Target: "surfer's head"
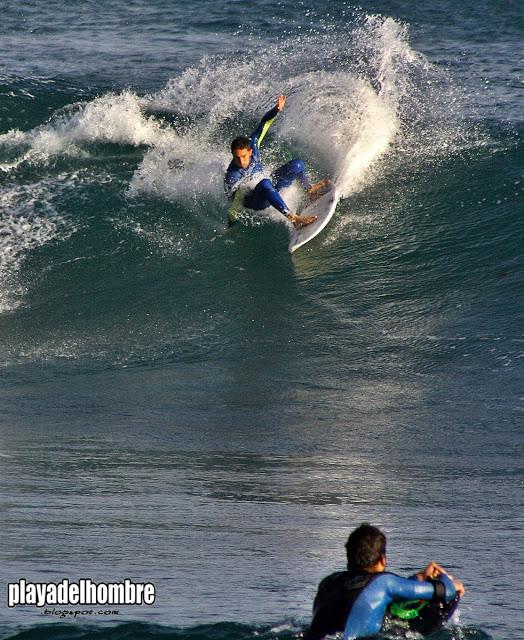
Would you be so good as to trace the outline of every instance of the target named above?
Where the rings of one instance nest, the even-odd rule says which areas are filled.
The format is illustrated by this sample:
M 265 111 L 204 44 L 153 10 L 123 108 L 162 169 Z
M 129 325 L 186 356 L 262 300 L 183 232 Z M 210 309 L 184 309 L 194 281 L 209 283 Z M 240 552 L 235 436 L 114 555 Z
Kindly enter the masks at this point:
M 386 564 L 386 537 L 379 529 L 367 523 L 364 523 L 350 534 L 345 545 L 349 570 L 384 571 Z
M 233 162 L 239 167 L 246 170 L 251 160 L 253 150 L 250 145 L 250 139 L 244 136 L 239 136 L 232 141 L 231 146 L 231 151 L 233 155 Z

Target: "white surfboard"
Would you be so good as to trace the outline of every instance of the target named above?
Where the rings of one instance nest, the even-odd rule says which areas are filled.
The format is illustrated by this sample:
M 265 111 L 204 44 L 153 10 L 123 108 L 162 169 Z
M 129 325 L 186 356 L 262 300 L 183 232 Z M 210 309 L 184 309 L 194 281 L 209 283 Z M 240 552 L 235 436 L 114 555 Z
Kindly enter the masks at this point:
M 340 194 L 333 184 L 328 191 L 311 204 L 301 211 L 300 215 L 316 215 L 318 220 L 300 229 L 291 229 L 290 234 L 290 241 L 288 247 L 289 252 L 292 253 L 300 247 L 307 243 L 322 231 L 328 223 L 334 212 L 340 199 Z

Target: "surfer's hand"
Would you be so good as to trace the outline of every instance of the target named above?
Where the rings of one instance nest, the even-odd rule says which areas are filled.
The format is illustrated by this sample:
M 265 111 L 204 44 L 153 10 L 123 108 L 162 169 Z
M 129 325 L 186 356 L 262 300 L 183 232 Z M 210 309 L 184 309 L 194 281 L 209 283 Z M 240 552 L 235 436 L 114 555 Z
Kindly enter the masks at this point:
M 434 561 L 433 561 L 428 564 L 424 570 L 416 574 L 419 580 L 436 579 L 441 574 L 447 574 L 446 570 Z
M 461 598 L 465 592 L 465 588 L 462 582 L 453 578 L 444 568 L 435 562 L 431 561 L 423 571 L 417 573 L 416 576 L 419 580 L 436 579 L 442 574 L 446 574 L 451 581 L 452 581 L 457 593 Z
M 465 588 L 462 582 L 458 580 L 454 579 L 453 578 L 453 583 L 457 593 L 461 598 L 463 596 L 465 592 Z
M 286 96 L 284 95 L 280 95 L 277 100 L 276 107 L 278 111 L 282 111 L 285 105 L 286 101 Z

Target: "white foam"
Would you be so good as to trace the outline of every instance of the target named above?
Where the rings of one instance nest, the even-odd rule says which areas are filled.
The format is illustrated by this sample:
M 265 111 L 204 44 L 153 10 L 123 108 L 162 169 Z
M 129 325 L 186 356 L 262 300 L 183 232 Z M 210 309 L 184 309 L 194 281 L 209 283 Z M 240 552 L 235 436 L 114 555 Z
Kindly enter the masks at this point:
M 29 252 L 54 240 L 68 238 L 76 227 L 57 212 L 53 203 L 54 196 L 64 185 L 64 176 L 57 180 L 26 185 L 9 186 L 0 191 L 0 208 L 2 212 L 0 219 L 0 313 L 12 310 L 21 304 L 25 290 L 18 276 Z
M 14 159 L 0 163 L 0 168 L 8 172 L 24 162 L 35 164 L 44 164 L 57 155 L 78 155 L 86 152 L 81 147 L 86 144 L 101 143 L 128 144 L 134 146 L 161 144 L 173 136 L 173 131 L 164 127 L 162 122 L 144 115 L 140 98 L 129 90 L 119 94 L 107 94 L 90 102 L 74 105 L 52 118 L 50 122 L 27 132 L 12 130 L 0 136 L 0 149 L 14 155 Z
M 223 149 L 210 145 L 197 137 L 187 136 L 177 136 L 176 143 L 173 138 L 163 140 L 146 153 L 130 184 L 129 195 L 134 196 L 140 193 L 148 193 L 164 197 L 171 200 L 203 198 L 210 196 L 217 199 L 222 197 L 223 191 L 222 182 L 224 165 L 227 161 L 227 156 Z

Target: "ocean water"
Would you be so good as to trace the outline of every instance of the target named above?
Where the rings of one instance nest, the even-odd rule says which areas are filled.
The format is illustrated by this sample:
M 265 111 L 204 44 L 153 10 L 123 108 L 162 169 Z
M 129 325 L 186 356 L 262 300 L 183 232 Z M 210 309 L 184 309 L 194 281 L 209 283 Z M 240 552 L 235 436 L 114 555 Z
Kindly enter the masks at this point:
M 352 527 L 369 520 L 387 532 L 390 570 L 407 574 L 436 559 L 464 581 L 467 591 L 453 625 L 433 636 L 441 640 L 522 639 L 523 452 L 523 75 L 524 7 L 519 1 L 436 2 L 366 1 L 355 5 L 334 0 L 181 3 L 177 0 L 6 1 L 0 24 L 0 472 L 2 519 L 0 534 L 0 637 L 37 640 L 64 638 L 215 640 L 297 640 L 308 622 L 318 581 L 343 566 L 345 538 Z M 287 252 L 288 229 L 277 214 L 247 215 L 229 232 L 222 182 L 231 137 L 251 131 L 281 92 L 289 98 L 264 143 L 263 158 L 269 168 L 300 155 L 314 178 L 333 177 L 345 196 L 327 230 L 291 257 Z M 23 578 L 36 582 L 132 580 L 156 585 L 156 604 L 72 616 L 31 606 L 8 608 L 7 585 Z M 285 194 L 294 207 L 301 204 L 298 190 Z

